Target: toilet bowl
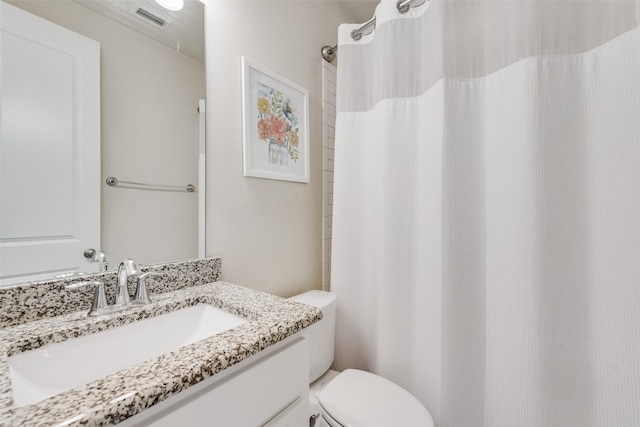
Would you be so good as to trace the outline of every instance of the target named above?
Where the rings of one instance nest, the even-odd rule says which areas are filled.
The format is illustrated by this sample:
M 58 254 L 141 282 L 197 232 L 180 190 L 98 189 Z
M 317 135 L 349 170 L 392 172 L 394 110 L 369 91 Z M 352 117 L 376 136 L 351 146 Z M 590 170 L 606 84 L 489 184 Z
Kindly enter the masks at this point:
M 289 298 L 294 301 L 314 306 L 323 311 L 323 319 L 299 333 L 308 340 L 309 348 L 310 417 L 317 419 L 314 427 L 387 427 L 391 426 L 406 427 L 433 427 L 433 420 L 427 409 L 410 393 L 392 382 L 372 373 L 354 369 L 348 369 L 340 373 L 329 370 L 334 358 L 335 314 L 337 303 L 337 296 L 329 292 L 314 290 Z

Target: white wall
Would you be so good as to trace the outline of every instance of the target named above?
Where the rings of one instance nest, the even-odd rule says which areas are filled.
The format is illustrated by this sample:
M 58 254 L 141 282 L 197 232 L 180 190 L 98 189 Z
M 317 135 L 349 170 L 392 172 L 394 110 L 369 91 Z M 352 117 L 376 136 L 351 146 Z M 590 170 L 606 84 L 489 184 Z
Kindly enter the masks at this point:
M 372 17 L 376 1 L 248 1 L 206 1 L 207 124 L 207 255 L 223 257 L 222 275 L 224 280 L 283 296 L 289 296 L 306 290 L 322 288 L 322 71 L 320 50 L 323 45 L 335 45 L 338 25 L 343 22 L 364 22 Z M 311 182 L 307 184 L 244 177 L 242 167 L 241 62 L 243 56 L 309 89 Z
M 204 81 L 205 77 L 204 64 L 179 53 L 72 1 L 24 1 L 9 1 L 14 5 L 101 43 L 101 63 L 102 209 L 102 249 L 107 252 L 113 266 L 125 257 L 131 257 L 142 263 L 153 263 L 197 257 L 197 193 L 186 193 L 136 190 L 107 187 L 104 181 L 108 175 L 122 180 L 174 184 L 197 184 L 198 146 L 198 99 L 205 97 Z

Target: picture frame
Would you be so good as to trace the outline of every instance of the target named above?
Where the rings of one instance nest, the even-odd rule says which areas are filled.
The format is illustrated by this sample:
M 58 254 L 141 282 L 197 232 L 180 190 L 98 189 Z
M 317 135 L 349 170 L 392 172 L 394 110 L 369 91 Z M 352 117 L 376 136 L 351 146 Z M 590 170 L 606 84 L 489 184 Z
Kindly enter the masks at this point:
M 309 93 L 307 89 L 247 59 L 242 56 L 243 136 L 243 150 L 244 176 L 306 183 L 310 182 L 309 166 L 310 162 L 309 141 Z

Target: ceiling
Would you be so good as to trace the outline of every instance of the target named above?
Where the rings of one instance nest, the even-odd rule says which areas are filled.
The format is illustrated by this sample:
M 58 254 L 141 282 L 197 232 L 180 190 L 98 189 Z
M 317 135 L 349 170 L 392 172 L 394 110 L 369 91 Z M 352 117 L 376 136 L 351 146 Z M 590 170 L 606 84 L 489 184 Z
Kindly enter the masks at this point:
M 204 63 L 204 4 L 198 0 L 185 0 L 184 9 L 175 12 L 164 9 L 153 0 L 73 0 L 78 3 L 125 26 L 149 37 L 192 58 Z M 134 13 L 140 8 L 168 22 L 164 29 Z

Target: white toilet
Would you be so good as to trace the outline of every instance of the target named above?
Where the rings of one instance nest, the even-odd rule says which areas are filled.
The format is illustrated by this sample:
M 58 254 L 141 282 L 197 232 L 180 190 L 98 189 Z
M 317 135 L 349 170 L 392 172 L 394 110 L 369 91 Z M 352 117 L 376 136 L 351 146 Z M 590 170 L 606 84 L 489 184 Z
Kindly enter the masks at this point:
M 337 304 L 337 296 L 333 293 L 314 290 L 289 298 L 292 300 L 317 307 L 323 312 L 323 319 L 300 333 L 309 341 L 310 395 L 311 416 L 318 416 L 314 427 L 396 427 L 434 427 L 433 419 L 427 409 L 411 394 L 399 386 L 379 376 L 360 370 L 348 369 L 340 373 L 329 370 L 334 358 L 335 312 Z

